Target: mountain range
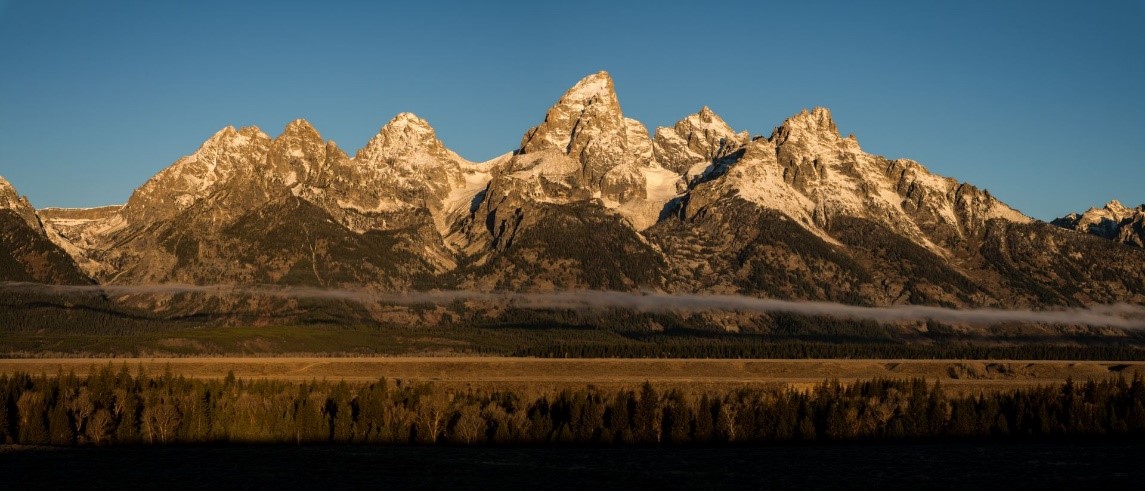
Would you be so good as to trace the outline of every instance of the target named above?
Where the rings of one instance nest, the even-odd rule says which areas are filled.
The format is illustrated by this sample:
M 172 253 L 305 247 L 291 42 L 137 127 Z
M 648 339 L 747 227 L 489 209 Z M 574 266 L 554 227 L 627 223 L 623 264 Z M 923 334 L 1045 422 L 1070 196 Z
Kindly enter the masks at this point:
M 586 289 L 731 294 L 879 306 L 914 304 L 953 307 L 1038 308 L 1118 303 L 1145 304 L 1145 205 L 1133 210 L 1116 203 L 1046 223 L 1032 219 L 978 187 L 932 173 L 916 161 L 867 154 L 854 136 L 841 136 L 827 108 L 804 109 L 765 135 L 735 130 L 707 107 L 651 134 L 642 123 L 623 115 L 612 78 L 604 71 L 582 79 L 562 95 L 514 149 L 485 163 L 469 162 L 446 147 L 426 121 L 410 113 L 398 114 L 352 157 L 302 119 L 292 122 L 275 138 L 254 127 L 225 127 L 134 191 L 125 204 L 91 209 L 35 209 L 0 177 L 0 281 L 92 285 L 284 285 L 392 292 L 439 289 L 544 292 Z M 213 299 L 210 304 L 175 300 L 152 301 L 147 307 L 188 313 L 234 308 L 250 299 Z M 117 303 L 145 302 L 124 295 Z
M 1145 203 L 1135 208 L 1128 208 L 1116 200 L 1112 200 L 1101 208 L 1092 208 L 1080 214 L 1075 213 L 1053 220 L 1052 224 L 1065 228 L 1091 234 L 1118 242 L 1145 248 Z

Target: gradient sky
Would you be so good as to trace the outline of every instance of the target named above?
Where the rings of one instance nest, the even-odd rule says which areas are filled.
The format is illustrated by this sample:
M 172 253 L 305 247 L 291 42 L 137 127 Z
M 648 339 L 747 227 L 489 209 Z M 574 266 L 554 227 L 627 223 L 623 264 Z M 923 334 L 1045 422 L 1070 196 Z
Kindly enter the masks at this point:
M 638 1 L 491 2 L 98 1 L 0 0 L 0 172 L 37 206 L 90 206 L 124 202 L 135 188 L 225 125 L 257 125 L 273 137 L 292 119 L 303 117 L 352 155 L 396 113 L 409 110 L 429 120 L 448 147 L 477 162 L 511 150 L 565 90 L 583 76 L 602 69 L 612 73 L 624 112 L 654 130 L 708 105 L 736 129 L 764 135 L 803 107 L 828 106 L 843 134 L 854 133 L 868 152 L 918 160 L 935 172 L 976 184 L 1033 217 L 1048 219 L 1115 199 L 1134 205 L 1145 202 L 1145 1 L 767 2 L 690 2 L 680 6 Z

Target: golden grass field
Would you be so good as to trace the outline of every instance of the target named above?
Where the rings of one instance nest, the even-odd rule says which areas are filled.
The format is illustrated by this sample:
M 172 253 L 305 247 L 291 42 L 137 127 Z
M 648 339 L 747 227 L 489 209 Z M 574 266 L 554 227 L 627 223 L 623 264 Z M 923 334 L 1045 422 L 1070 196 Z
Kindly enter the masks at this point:
M 846 382 L 877 378 L 922 378 L 941 381 L 944 386 L 961 393 L 1060 383 L 1070 378 L 1081 381 L 1145 375 L 1145 362 L 1085 361 L 883 360 L 755 360 L 723 359 L 556 359 L 489 357 L 268 358 L 228 358 L 0 359 L 0 373 L 27 372 L 34 374 L 75 373 L 79 376 L 109 364 L 118 370 L 122 366 L 158 375 L 169 369 L 173 374 L 196 378 L 221 378 L 232 372 L 240 379 L 373 381 L 382 378 L 406 381 L 430 382 L 456 387 L 495 387 L 541 390 L 590 385 L 610 388 L 635 386 L 646 381 L 663 386 L 687 386 L 692 388 L 766 385 L 805 388 L 832 378 Z

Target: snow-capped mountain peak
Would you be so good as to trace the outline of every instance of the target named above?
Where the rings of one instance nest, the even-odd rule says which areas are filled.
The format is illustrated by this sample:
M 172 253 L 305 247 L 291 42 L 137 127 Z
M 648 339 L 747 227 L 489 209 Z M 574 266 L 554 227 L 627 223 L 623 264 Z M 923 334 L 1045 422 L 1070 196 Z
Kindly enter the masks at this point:
M 617 103 L 617 99 L 613 80 L 607 71 L 600 71 L 583 78 L 566 91 L 558 103 L 565 104 L 578 104 L 585 106 L 595 103 L 613 104 Z
M 584 78 L 567 91 L 548 111 L 542 124 L 528 131 L 522 139 L 521 153 L 534 153 L 547 150 L 558 150 L 577 159 L 595 139 L 601 145 L 600 137 L 608 138 L 610 142 L 621 144 L 625 141 L 623 137 L 616 138 L 626 127 L 611 77 L 607 72 L 602 71 Z
M 391 164 L 398 160 L 407 159 L 417 154 L 424 154 L 444 159 L 461 160 L 456 154 L 448 150 L 438 138 L 435 131 L 428 122 L 412 113 L 404 112 L 397 115 L 382 127 L 379 131 L 355 157 L 356 162 L 377 166 Z

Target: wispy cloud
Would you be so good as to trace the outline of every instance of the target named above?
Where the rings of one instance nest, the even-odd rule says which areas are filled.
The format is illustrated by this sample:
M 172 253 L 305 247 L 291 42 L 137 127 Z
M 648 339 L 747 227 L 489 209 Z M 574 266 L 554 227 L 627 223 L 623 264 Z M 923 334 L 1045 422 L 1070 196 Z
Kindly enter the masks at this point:
M 318 299 L 406 305 L 419 304 L 447 304 L 460 301 L 495 302 L 520 308 L 593 310 L 614 308 L 645 312 L 734 311 L 760 313 L 779 312 L 885 322 L 915 321 L 928 319 L 943 322 L 988 325 L 1010 322 L 1103 326 L 1131 329 L 1145 329 L 1145 307 L 1127 304 L 1101 305 L 1085 308 L 1051 310 L 957 309 L 926 306 L 866 307 L 827 302 L 778 300 L 731 295 L 641 293 L 601 291 L 573 291 L 546 293 L 480 292 L 458 290 L 390 293 L 351 289 L 326 289 L 302 287 L 209 285 L 205 286 L 172 284 L 142 285 L 64 286 L 9 282 L 0 284 L 0 292 L 21 292 L 62 295 L 83 293 L 116 296 L 193 294 L 212 296 L 243 295 L 303 299 Z

